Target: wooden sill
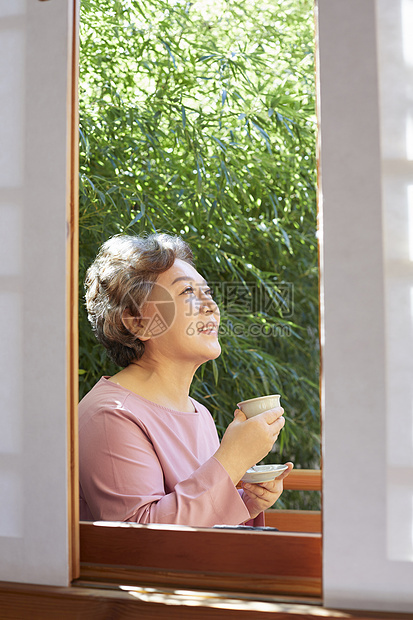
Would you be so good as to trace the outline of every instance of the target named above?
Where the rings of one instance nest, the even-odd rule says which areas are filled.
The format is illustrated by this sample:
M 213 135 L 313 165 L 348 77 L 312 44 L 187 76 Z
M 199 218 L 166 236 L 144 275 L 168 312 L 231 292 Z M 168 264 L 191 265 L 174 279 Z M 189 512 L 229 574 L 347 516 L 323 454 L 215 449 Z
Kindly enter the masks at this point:
M 265 620 L 269 618 L 276 620 L 413 620 L 413 614 L 386 613 L 328 609 L 318 605 L 303 604 L 298 601 L 284 601 L 271 597 L 244 596 L 210 591 L 197 592 L 186 589 L 185 593 L 162 589 L 138 587 L 134 589 L 77 587 L 58 587 L 0 582 L 0 600 L 1 618 L 6 620 L 57 620 L 92 620 L 107 620 L 114 617 L 118 620 L 149 619 L 166 620 Z
M 321 535 L 316 533 L 287 533 L 200 529 L 153 525 L 147 526 L 132 524 L 112 524 L 104 522 L 100 524 L 80 523 L 80 582 L 143 584 L 175 588 L 185 587 L 248 593 L 275 594 L 321 598 Z

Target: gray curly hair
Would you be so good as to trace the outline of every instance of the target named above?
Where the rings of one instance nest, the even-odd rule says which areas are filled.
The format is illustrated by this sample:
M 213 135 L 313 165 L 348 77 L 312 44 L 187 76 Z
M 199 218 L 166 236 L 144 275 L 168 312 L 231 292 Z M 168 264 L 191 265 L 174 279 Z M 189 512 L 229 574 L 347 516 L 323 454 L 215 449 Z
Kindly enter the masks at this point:
M 139 359 L 144 354 L 145 346 L 143 342 L 126 328 L 122 320 L 123 312 L 128 309 L 130 314 L 139 317 L 142 305 L 151 291 L 159 275 L 169 269 L 177 258 L 181 259 L 193 265 L 193 255 L 189 246 L 181 237 L 164 234 L 151 234 L 147 236 L 137 236 L 117 235 L 107 240 L 101 247 L 96 258 L 86 273 L 85 284 L 86 293 L 85 298 L 89 321 L 98 340 L 103 344 L 112 360 L 119 366 L 126 367 L 134 360 Z

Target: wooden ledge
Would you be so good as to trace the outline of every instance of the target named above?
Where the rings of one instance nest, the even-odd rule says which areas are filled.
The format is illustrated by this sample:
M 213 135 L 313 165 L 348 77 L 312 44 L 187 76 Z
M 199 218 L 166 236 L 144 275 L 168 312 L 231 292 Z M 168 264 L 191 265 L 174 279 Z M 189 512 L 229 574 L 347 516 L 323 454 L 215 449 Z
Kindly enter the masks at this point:
M 278 528 L 280 531 L 287 532 L 303 532 L 322 533 L 322 520 L 321 511 L 282 510 L 273 509 L 265 511 L 265 522 L 267 526 Z
M 112 524 L 104 522 L 100 524 L 80 523 L 80 580 L 84 582 L 137 583 L 151 584 L 164 587 L 183 587 L 270 594 L 292 595 L 321 598 L 321 535 L 316 534 L 199 529 L 155 525 L 147 526 L 132 524 Z
M 309 470 L 293 469 L 284 481 L 284 490 L 303 490 L 322 491 L 322 474 L 321 470 Z
M 26 618 L 32 620 L 91 620 L 106 620 L 111 617 L 120 620 L 132 620 L 139 618 L 146 620 L 265 620 L 269 618 L 280 620 L 413 620 L 413 614 L 387 613 L 328 609 L 318 605 L 306 604 L 296 600 L 284 601 L 274 597 L 259 597 L 238 595 L 230 592 L 192 591 L 188 588 L 180 592 L 164 589 L 137 587 L 111 589 L 83 587 L 56 587 L 0 582 L 0 600 L 1 618 L 5 620 L 22 620 Z

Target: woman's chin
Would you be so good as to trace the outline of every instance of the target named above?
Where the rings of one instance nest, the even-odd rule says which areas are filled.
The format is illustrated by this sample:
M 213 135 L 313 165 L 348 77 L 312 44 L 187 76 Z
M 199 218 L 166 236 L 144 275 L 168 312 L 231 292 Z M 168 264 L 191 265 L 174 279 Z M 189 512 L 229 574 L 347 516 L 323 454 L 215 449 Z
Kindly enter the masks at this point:
M 221 347 L 218 341 L 213 342 L 215 343 L 210 343 L 207 348 L 204 347 L 198 351 L 203 358 L 201 364 L 205 363 L 211 360 L 216 359 L 220 356 L 221 352 Z
M 221 346 L 217 340 L 217 342 L 215 347 L 215 351 L 211 351 L 211 357 L 209 358 L 210 360 L 215 359 L 216 359 L 220 356 L 221 352 Z

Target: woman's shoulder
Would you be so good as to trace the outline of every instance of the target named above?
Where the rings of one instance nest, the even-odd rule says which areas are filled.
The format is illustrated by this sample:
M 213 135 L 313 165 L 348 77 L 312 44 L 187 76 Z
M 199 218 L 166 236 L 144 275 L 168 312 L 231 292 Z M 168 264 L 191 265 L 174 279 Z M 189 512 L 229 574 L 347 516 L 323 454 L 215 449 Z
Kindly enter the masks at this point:
M 138 427 L 146 433 L 156 417 L 156 413 L 151 406 L 129 390 L 114 382 L 108 377 L 102 377 L 79 403 L 79 432 L 86 435 L 97 432 L 101 429 L 110 429 L 110 433 L 131 432 L 131 422 L 134 427 Z
M 115 410 L 123 407 L 128 395 L 118 384 L 110 381 L 108 377 L 103 376 L 82 399 L 79 404 L 79 419 L 89 418 L 98 412 Z
M 119 396 L 119 385 L 111 381 L 109 377 L 103 375 L 92 388 L 85 395 L 81 400 L 79 404 L 80 406 L 83 403 L 93 400 L 99 400 L 99 398 L 109 397 L 113 395 L 114 397 Z

